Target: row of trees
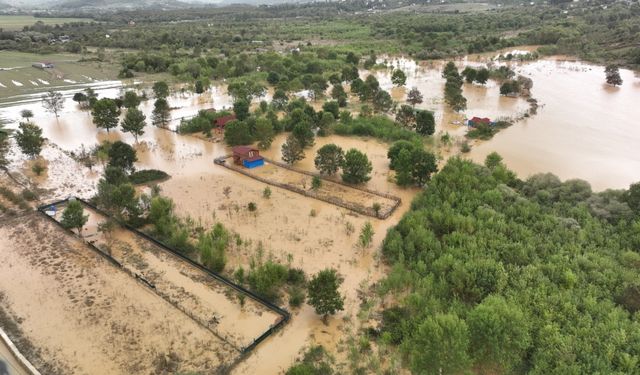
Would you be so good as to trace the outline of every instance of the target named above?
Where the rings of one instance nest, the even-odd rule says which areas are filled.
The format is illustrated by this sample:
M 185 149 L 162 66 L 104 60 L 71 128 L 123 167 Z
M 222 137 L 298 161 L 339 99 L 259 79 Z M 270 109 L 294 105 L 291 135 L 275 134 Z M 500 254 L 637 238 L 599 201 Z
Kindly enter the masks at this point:
M 444 91 L 445 102 L 456 112 L 465 111 L 467 104 L 467 100 L 462 94 L 463 79 L 454 63 L 450 61 L 444 67 L 442 75 L 446 80 Z

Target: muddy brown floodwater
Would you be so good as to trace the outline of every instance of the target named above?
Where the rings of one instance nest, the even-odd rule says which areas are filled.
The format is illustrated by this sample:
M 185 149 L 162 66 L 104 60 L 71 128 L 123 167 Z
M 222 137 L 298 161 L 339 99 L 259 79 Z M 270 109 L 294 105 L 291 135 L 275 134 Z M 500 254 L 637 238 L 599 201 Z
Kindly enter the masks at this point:
M 360 302 L 357 292 L 385 276 L 385 267 L 380 260 L 380 247 L 387 230 L 406 212 L 417 189 L 400 189 L 393 182 L 386 155 L 389 144 L 366 138 L 331 136 L 317 139 L 314 147 L 305 151 L 307 157 L 294 167 L 314 172 L 313 158 L 317 149 L 326 143 L 336 143 L 345 150 L 354 147 L 366 153 L 373 164 L 372 179 L 366 184 L 367 188 L 401 197 L 402 205 L 386 220 L 372 219 L 318 200 L 274 187 L 269 199 L 263 197 L 264 183 L 213 164 L 214 158 L 230 153 L 222 143 L 214 143 L 148 126 L 135 148 L 139 151 L 137 168 L 160 168 L 172 176 L 161 184 L 162 194 L 172 198 L 180 215 L 190 217 L 206 226 L 220 222 L 243 238 L 243 244 L 230 249 L 226 271 L 230 273 L 240 266 L 246 268 L 261 248 L 263 259 L 270 257 L 303 269 L 309 276 L 327 267 L 335 267 L 345 279 L 340 291 L 346 296 L 345 310 L 331 319 L 326 327 L 309 305 L 294 311 L 292 319 L 282 330 L 262 344 L 233 371 L 237 374 L 276 374 L 289 367 L 303 347 L 313 342 L 335 348 L 355 324 Z M 480 161 L 492 150 L 501 153 L 507 164 L 523 177 L 535 172 L 552 171 L 564 178 L 579 177 L 587 179 L 595 188 L 622 187 L 640 178 L 640 155 L 636 152 L 639 146 L 640 128 L 634 126 L 639 115 L 640 85 L 631 72 L 623 70 L 624 86 L 614 89 L 603 85 L 603 67 L 580 63 L 545 59 L 532 62 L 513 64 L 518 73 L 532 77 L 534 84 L 532 93 L 541 105 L 537 115 L 502 131 L 490 141 L 474 143 L 470 158 Z M 135 143 L 131 135 L 114 130 L 109 133 L 95 128 L 88 113 L 79 110 L 69 102 L 59 121 L 43 112 L 39 103 L 17 104 L 3 110 L 13 119 L 18 119 L 20 109 L 32 109 L 50 142 L 43 154 L 50 161 L 47 173 L 38 183 L 53 190 L 48 198 L 77 194 L 86 198 L 92 195 L 101 167 L 92 172 L 74 162 L 67 154 L 83 145 L 90 147 L 105 139 Z M 408 76 L 406 88 L 392 88 L 388 71 L 374 71 L 384 89 L 390 89 L 395 100 L 403 100 L 409 88 L 416 86 L 423 92 L 426 101 L 417 107 L 436 111 L 437 131 L 447 132 L 455 137 L 463 137 L 467 129 L 460 124 L 465 115 L 495 118 L 521 116 L 529 107 L 524 99 L 500 97 L 497 83 L 490 82 L 485 86 L 464 84 L 464 91 L 469 107 L 463 115 L 450 112 L 444 104 L 442 96 L 444 81 L 440 74 L 443 62 L 417 64 L 407 59 L 389 58 L 389 63 L 405 70 Z M 175 117 L 194 115 L 199 109 L 230 104 L 222 89 L 199 96 L 176 94 L 169 99 Z M 367 220 L 372 222 L 375 233 L 372 248 L 363 250 L 356 246 L 358 233 Z M 280 150 L 286 136 L 279 135 L 264 155 L 280 161 Z M 28 169 L 25 158 L 15 153 L 12 157 L 12 169 Z M 120 89 L 108 89 L 101 96 L 115 96 Z M 150 118 L 152 101 L 141 106 Z M 257 204 L 257 210 L 251 213 L 247 208 L 249 201 Z M 486 56 L 466 60 L 476 66 Z M 24 285 L 14 285 L 17 294 Z M 223 192 L 227 187 L 231 189 L 227 197 Z M 462 67 L 465 60 L 456 62 Z
M 559 59 L 513 64 L 516 72 L 534 79 L 533 96 L 537 98 L 541 107 L 536 116 L 526 119 L 499 133 L 490 141 L 481 143 L 472 149 L 471 157 L 480 163 L 488 153 L 495 151 L 502 155 L 507 165 L 522 177 L 541 172 L 553 172 L 563 179 L 578 178 L 586 180 L 597 190 L 612 188 L 626 188 L 631 183 L 640 180 L 640 79 L 632 71 L 621 69 L 624 84 L 616 88 L 604 84 L 604 67 L 585 63 Z

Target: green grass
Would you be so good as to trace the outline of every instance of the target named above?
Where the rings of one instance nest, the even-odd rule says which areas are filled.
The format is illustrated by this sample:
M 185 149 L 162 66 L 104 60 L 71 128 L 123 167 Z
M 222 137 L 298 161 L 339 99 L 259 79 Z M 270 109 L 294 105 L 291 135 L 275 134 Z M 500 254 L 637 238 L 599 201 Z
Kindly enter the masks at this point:
M 37 18 L 32 16 L 20 15 L 15 16 L 11 15 L 0 15 L 0 24 L 2 29 L 10 31 L 15 30 L 21 30 L 25 26 L 33 26 L 36 22 L 41 21 L 46 24 L 49 25 L 61 24 L 73 22 L 89 22 L 94 20 L 87 18 Z

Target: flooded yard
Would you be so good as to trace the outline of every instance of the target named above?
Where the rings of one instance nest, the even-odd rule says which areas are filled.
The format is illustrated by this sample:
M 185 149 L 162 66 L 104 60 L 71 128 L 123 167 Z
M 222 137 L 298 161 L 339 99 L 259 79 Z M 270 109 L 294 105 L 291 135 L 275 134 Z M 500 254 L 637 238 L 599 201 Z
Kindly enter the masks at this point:
M 3 297 L 2 315 L 16 325 L 10 335 L 13 341 L 27 343 L 19 347 L 22 352 L 43 374 L 61 373 L 70 374 L 117 374 L 203 371 L 212 372 L 229 364 L 236 356 L 236 350 L 126 274 L 86 247 L 82 242 L 68 234 L 37 212 L 6 221 L 0 225 L 0 234 L 4 239 L 0 244 L 0 293 Z M 46 314 L 42 313 L 42 306 L 46 306 Z M 11 325 L 2 322 L 3 328 Z

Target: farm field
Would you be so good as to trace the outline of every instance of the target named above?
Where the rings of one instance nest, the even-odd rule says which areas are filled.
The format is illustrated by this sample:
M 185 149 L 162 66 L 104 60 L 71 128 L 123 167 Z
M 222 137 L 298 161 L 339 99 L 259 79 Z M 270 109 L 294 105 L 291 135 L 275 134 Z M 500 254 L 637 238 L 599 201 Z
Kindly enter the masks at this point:
M 236 356 L 235 349 L 125 273 L 120 271 L 96 253 L 90 250 L 78 239 L 70 235 L 38 213 L 31 213 L 24 216 L 4 221 L 0 225 L 0 234 L 4 239 L 0 245 L 0 291 L 3 299 L 1 313 L 3 327 L 12 328 L 8 333 L 24 354 L 42 373 L 89 374 L 116 374 L 202 371 L 211 372 L 228 365 Z M 39 314 L 43 305 L 47 307 L 47 314 Z
M 25 26 L 31 26 L 40 21 L 47 25 L 52 25 L 68 23 L 73 22 L 92 22 L 93 20 L 89 18 L 37 18 L 33 16 L 23 15 L 0 15 L 0 23 L 1 27 L 5 30 L 21 30 Z

